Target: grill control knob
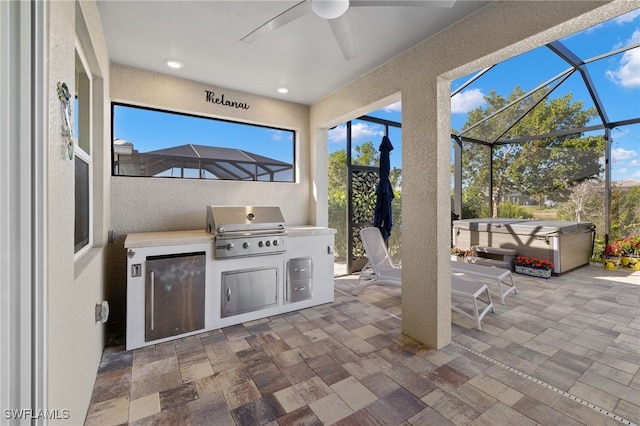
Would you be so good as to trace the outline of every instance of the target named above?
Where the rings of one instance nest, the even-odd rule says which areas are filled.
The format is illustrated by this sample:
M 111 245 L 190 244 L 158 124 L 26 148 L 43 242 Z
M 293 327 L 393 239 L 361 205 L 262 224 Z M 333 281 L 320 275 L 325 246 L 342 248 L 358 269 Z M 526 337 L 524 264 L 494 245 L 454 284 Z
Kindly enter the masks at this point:
M 246 249 L 248 249 L 250 247 L 250 243 L 248 242 L 244 242 L 243 244 L 243 248 Z
M 259 247 L 263 247 L 264 245 L 263 241 L 259 241 L 258 244 Z
M 273 240 L 273 245 L 276 246 L 278 245 L 278 240 Z
M 268 248 L 271 244 L 271 243 L 268 239 L 265 243 L 265 244 Z
M 233 249 L 234 247 L 235 246 L 231 243 L 228 243 L 226 246 L 226 248 L 228 251 Z

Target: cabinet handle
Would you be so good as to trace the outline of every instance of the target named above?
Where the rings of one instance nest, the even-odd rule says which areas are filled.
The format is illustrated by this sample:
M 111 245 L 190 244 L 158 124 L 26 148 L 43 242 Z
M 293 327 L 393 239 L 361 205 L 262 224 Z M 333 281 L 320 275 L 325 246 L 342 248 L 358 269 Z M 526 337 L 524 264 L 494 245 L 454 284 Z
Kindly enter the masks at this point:
M 151 290 L 150 288 L 151 296 L 151 319 L 150 326 L 151 330 L 154 330 L 154 322 L 155 312 L 154 314 L 155 308 L 155 275 L 153 271 L 150 273 L 151 285 Z
M 297 268 L 293 270 L 295 271 L 293 272 L 302 272 L 306 271 L 306 268 Z
M 229 286 L 227 289 L 227 301 L 230 301 L 231 295 L 231 289 Z
M 307 288 L 304 286 L 296 288 L 295 287 L 294 291 L 303 291 Z

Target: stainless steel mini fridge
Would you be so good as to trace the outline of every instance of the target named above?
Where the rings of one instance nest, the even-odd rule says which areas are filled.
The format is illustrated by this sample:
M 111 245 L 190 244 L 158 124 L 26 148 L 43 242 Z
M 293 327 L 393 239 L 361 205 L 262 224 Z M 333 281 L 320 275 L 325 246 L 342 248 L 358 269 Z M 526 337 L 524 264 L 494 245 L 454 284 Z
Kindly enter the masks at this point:
M 145 341 L 150 341 L 198 330 L 204 329 L 205 317 L 205 252 L 155 256 L 146 257 L 145 312 L 146 321 Z

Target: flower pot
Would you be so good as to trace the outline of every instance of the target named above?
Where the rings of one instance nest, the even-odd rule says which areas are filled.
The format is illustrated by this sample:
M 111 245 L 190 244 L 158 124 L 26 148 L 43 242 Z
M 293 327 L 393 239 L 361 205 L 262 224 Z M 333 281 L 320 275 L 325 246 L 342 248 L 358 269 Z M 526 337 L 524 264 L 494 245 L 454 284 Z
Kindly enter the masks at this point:
M 640 269 L 640 255 L 630 254 L 627 254 L 623 255 L 620 262 L 623 268 L 623 269 L 635 271 L 639 271 Z
M 515 265 L 515 272 L 520 274 L 543 278 L 548 279 L 551 277 L 551 269 L 543 269 L 535 268 L 519 265 Z
M 602 256 L 602 260 L 604 268 L 604 269 L 611 270 L 617 270 L 621 262 L 621 257 Z

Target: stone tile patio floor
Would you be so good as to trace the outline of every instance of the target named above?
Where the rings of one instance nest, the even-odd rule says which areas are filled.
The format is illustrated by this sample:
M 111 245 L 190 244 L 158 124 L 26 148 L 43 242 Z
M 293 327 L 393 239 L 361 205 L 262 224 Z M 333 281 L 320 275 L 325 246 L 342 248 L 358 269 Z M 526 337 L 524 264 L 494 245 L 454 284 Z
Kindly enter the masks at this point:
M 485 316 L 482 332 L 475 330 L 470 320 L 452 312 L 452 343 L 439 351 L 431 350 L 401 334 L 400 289 L 372 285 L 356 297 L 350 295 L 357 276 L 336 277 L 335 302 L 316 307 L 214 331 L 134 351 L 125 351 L 123 346 L 106 347 L 100 365 L 85 425 L 323 425 L 605 425 L 640 424 L 640 272 L 606 272 L 596 264 L 548 280 L 515 275 L 519 293 L 507 296 L 506 305 L 496 304 L 496 313 Z

